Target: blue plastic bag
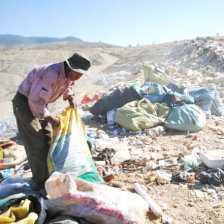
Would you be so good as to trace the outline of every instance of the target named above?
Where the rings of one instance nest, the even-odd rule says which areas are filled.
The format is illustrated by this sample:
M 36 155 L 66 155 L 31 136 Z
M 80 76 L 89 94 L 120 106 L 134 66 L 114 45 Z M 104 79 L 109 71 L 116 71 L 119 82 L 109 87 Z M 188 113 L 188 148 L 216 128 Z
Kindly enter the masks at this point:
M 221 116 L 223 112 L 223 107 L 222 102 L 220 98 L 218 93 L 215 88 L 211 87 L 208 87 L 204 88 L 192 90 L 189 91 L 189 94 L 194 98 L 195 104 L 199 106 L 204 112 L 206 116 L 206 118 L 210 118 L 211 116 L 212 115 Z
M 141 95 L 139 95 L 143 98 L 146 98 L 150 100 L 150 101 L 154 103 L 155 102 L 160 103 L 162 102 L 164 97 L 166 96 L 169 91 L 170 93 L 170 91 L 166 86 L 160 85 L 156 83 L 149 82 L 145 82 L 141 87 Z

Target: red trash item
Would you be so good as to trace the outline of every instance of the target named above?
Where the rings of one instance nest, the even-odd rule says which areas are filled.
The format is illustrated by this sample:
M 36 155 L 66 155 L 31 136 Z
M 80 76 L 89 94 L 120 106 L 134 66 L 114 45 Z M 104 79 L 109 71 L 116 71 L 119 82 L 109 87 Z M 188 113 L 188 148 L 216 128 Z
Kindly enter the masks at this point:
M 81 103 L 86 103 L 91 101 L 91 99 L 86 95 L 85 95 L 82 100 Z
M 92 99 L 92 101 L 96 100 L 96 102 L 99 98 L 99 97 L 96 93 Z
M 198 136 L 196 135 L 194 135 L 193 138 L 195 140 L 197 140 Z

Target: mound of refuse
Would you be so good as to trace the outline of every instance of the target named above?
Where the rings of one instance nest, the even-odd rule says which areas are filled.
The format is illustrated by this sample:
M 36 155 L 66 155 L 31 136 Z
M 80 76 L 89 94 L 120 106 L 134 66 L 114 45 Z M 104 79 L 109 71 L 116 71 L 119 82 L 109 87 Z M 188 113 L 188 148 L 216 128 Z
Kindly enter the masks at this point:
M 166 58 L 169 62 L 173 62 L 173 64 L 177 64 L 181 67 L 183 68 L 187 68 L 200 69 L 201 71 L 208 72 L 224 72 L 224 59 L 223 55 L 224 49 L 223 39 L 200 38 L 196 38 L 198 39 L 186 41 L 174 47 L 171 53 L 166 56 Z

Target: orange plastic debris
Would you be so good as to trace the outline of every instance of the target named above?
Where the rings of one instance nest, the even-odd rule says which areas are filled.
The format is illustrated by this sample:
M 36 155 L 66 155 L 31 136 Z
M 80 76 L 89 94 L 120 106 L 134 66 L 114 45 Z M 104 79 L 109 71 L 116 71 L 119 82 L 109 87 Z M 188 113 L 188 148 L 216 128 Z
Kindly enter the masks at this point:
M 82 100 L 81 102 L 82 104 L 85 103 L 90 102 L 92 100 L 87 96 L 89 95 L 85 95 Z
M 96 100 L 96 102 L 99 98 L 99 97 L 96 93 L 92 99 L 92 101 Z

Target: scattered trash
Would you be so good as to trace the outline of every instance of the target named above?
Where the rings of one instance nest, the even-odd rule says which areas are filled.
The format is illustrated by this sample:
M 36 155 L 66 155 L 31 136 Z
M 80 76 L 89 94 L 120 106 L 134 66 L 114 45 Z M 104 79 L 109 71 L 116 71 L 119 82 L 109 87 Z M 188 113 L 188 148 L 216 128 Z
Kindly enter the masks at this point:
M 85 95 L 81 101 L 82 104 L 90 102 L 92 100 L 87 96 L 89 95 Z
M 169 174 L 164 171 L 158 171 L 160 170 L 156 171 L 156 173 L 157 179 L 156 177 L 157 183 L 162 184 L 166 184 L 170 183 L 172 176 L 172 174 Z
M 197 140 L 198 138 L 197 134 L 196 136 L 195 134 L 193 137 L 194 140 Z
M 122 163 L 123 161 L 131 159 L 130 151 L 127 149 L 120 149 L 122 150 L 118 150 L 114 155 L 111 160 L 112 164 L 118 165 Z
M 209 151 L 202 152 L 200 153 L 200 157 L 203 162 L 207 167 L 212 168 L 219 168 L 224 169 L 224 150 L 207 150 Z
M 153 172 L 149 174 L 149 178 L 150 182 L 152 182 L 156 181 L 156 176 L 157 178 L 156 173 Z
M 14 169 L 5 169 L 2 171 L 0 171 L 0 177 L 1 181 L 4 179 L 11 177 L 16 177 L 16 175 L 14 175 Z
M 165 214 L 163 214 L 162 217 L 162 223 L 164 224 L 168 224 L 173 222 L 173 218 L 172 218 Z
M 14 116 L 12 117 L 11 117 L 5 120 L 0 120 L 0 140 L 9 139 L 12 137 L 16 136 L 18 132 L 17 126 L 16 123 Z
M 146 165 L 143 169 L 144 172 L 150 171 L 155 169 L 159 166 L 155 163 L 156 162 L 150 161 L 146 163 Z
M 175 172 L 172 174 L 172 178 L 171 182 L 187 182 L 189 179 L 188 180 L 189 176 L 189 175 L 184 172 Z
M 224 172 L 223 170 L 218 168 L 219 169 L 210 169 L 206 171 L 202 171 L 199 175 L 199 176 L 201 183 L 207 184 L 211 184 L 217 186 L 218 186 L 222 183 L 224 183 Z
M 184 156 L 184 170 L 187 171 L 193 170 L 197 168 L 201 162 L 201 161 L 198 155 L 194 153 L 194 154 Z
M 136 183 L 134 184 L 134 188 L 139 195 L 145 200 L 148 202 L 149 206 L 152 211 L 154 215 L 158 217 L 161 216 L 163 212 L 162 211 L 162 210 L 153 200 L 143 189 L 140 184 Z
M 116 113 L 115 109 L 113 109 L 107 112 L 107 122 L 110 126 L 111 125 L 115 124 L 115 111 Z

